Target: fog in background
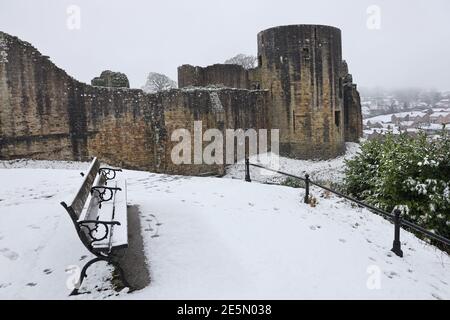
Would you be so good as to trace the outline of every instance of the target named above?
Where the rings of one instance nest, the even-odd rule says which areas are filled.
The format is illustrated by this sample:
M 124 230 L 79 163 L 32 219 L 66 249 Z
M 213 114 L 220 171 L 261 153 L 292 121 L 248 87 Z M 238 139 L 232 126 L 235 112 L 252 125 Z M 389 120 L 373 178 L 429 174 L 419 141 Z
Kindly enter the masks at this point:
M 355 80 L 360 86 L 393 88 L 406 87 L 434 88 L 440 90 L 450 90 L 450 0 L 411 1 L 401 0 L 339 0 L 292 0 L 237 0 L 193 0 L 183 1 L 166 0 L 162 1 L 114 0 L 0 0 L 0 30 L 16 36 L 31 43 L 42 53 L 49 56 L 54 63 L 76 78 L 87 83 L 105 69 L 127 73 L 131 87 L 141 88 L 149 71 L 153 71 L 166 74 L 177 81 L 177 67 L 185 63 L 203 66 L 222 62 L 238 53 L 256 54 L 256 36 L 259 31 L 279 25 L 311 23 L 332 25 L 341 28 L 343 36 L 343 54 L 348 63 Z M 80 29 L 70 30 L 67 26 L 67 7 L 76 4 L 81 10 Z M 369 29 L 366 24 L 369 17 L 367 7 L 377 5 L 381 10 L 380 29 Z

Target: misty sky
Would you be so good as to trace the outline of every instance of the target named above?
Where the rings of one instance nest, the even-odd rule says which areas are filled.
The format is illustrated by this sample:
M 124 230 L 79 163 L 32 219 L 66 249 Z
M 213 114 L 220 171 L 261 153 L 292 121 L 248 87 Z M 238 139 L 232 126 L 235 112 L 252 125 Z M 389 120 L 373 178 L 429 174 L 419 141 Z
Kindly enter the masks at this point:
M 341 28 L 343 35 L 343 54 L 358 85 L 366 87 L 421 87 L 450 90 L 450 0 L 371 0 L 310 0 L 270 0 L 177 0 L 151 1 L 125 0 L 0 0 L 0 30 L 19 37 L 31 43 L 42 53 L 49 56 L 54 63 L 76 78 L 87 83 L 105 69 L 127 73 L 131 86 L 139 88 L 144 84 L 147 73 L 151 71 L 163 73 L 177 81 L 177 67 L 186 63 L 203 66 L 221 62 L 239 53 L 256 54 L 256 36 L 259 31 L 278 25 L 310 23 L 331 25 Z M 381 10 L 381 30 L 372 30 L 367 27 L 367 8 L 371 5 L 377 5 Z M 68 15 L 66 11 L 69 5 L 77 5 L 81 10 L 81 29 L 71 31 L 67 26 Z

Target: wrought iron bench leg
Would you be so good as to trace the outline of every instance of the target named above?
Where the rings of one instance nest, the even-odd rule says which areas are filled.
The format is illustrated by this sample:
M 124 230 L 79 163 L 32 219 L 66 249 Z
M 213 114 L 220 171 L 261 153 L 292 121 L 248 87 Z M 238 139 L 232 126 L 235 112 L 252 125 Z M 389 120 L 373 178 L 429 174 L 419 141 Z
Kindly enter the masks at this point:
M 114 266 L 118 271 L 122 282 L 125 287 L 129 287 L 131 290 L 131 288 L 126 280 L 123 269 L 121 267 L 118 262 L 115 261 L 110 258 L 96 257 L 85 264 L 81 272 L 79 280 L 76 286 L 71 293 L 70 296 L 77 295 L 80 293 L 78 291 L 83 281 L 87 276 L 87 269 L 93 264 L 100 261 L 104 261 Z

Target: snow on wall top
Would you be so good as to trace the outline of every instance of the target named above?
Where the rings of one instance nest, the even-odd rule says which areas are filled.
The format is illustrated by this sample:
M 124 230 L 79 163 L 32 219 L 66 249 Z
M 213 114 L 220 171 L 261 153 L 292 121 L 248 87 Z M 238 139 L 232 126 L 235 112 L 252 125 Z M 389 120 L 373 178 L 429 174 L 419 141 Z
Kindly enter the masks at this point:
M 8 54 L 7 52 L 8 48 L 6 40 L 3 33 L 0 32 L 0 63 L 7 63 L 8 61 L 7 56 L 8 58 Z

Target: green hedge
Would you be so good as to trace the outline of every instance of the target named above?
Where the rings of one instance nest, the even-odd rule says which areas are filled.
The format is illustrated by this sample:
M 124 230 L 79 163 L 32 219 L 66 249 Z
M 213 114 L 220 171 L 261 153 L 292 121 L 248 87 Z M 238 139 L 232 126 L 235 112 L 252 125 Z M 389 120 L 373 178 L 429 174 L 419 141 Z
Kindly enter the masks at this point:
M 361 151 L 351 160 L 346 161 L 346 169 L 345 188 L 347 192 L 363 201 L 390 212 L 397 206 L 403 209 L 405 218 L 437 234 L 450 238 L 450 139 L 447 131 L 443 130 L 437 137 L 432 138 L 421 132 L 416 137 L 403 133 L 399 135 L 388 134 L 379 139 L 368 141 L 362 144 Z

